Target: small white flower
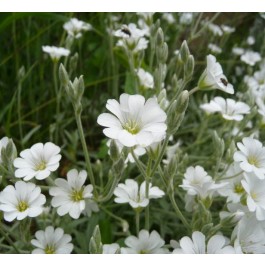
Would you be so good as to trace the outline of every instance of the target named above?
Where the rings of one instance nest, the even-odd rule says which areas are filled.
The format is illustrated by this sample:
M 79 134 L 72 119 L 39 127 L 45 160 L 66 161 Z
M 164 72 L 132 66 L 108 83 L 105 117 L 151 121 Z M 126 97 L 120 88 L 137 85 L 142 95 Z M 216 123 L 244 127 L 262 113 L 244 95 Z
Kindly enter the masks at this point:
M 207 104 L 203 104 L 199 107 L 209 113 L 213 113 L 217 112 L 221 113 L 223 118 L 227 120 L 231 120 L 240 121 L 242 120 L 244 116 L 242 115 L 248 114 L 250 111 L 250 107 L 246 104 L 242 102 L 236 102 L 235 100 L 231 99 L 225 99 L 221 97 L 215 97 L 214 99 L 210 101 L 211 102 Z
M 72 252 L 73 248 L 73 244 L 71 242 L 72 238 L 69 234 L 64 234 L 64 230 L 62 228 L 58 228 L 54 229 L 54 227 L 50 226 L 48 226 L 44 231 L 40 230 L 35 233 L 35 238 L 37 239 L 31 239 L 31 244 L 37 248 L 32 251 L 32 254 L 69 254 Z
M 146 184 L 145 180 L 140 186 L 140 189 L 138 184 L 135 180 L 131 179 L 126 179 L 125 184 L 121 183 L 115 188 L 114 193 L 114 195 L 117 197 L 113 200 L 117 203 L 129 203 L 132 208 L 141 208 L 146 207 L 149 203 L 150 198 L 151 199 L 155 199 L 163 197 L 165 194 L 163 191 L 149 183 L 149 199 L 146 196 Z
M 244 176 L 242 172 L 242 170 L 236 162 L 229 167 L 225 176 L 226 178 L 224 181 L 229 183 L 223 189 L 219 189 L 218 192 L 221 195 L 227 197 L 227 202 L 231 202 L 236 203 L 240 202 L 241 197 L 244 193 L 244 189 L 241 183 L 241 179 L 242 180 Z
M 138 24 L 140 28 L 140 29 L 144 31 L 144 35 L 148 37 L 150 36 L 150 28 L 146 22 L 146 20 L 141 18 L 141 19 L 138 20 Z
M 245 137 L 242 141 L 244 143 L 237 143 L 237 145 L 240 151 L 236 151 L 234 155 L 234 161 L 239 162 L 240 162 L 240 166 L 242 170 L 248 173 L 254 172 L 253 173 L 260 179 L 264 179 L 265 177 L 265 148 L 263 147 L 261 142 L 255 139 L 249 137 Z
M 187 236 L 182 238 L 179 243 L 180 247 L 181 248 L 177 248 L 172 252 L 175 254 L 235 254 L 235 250 L 232 246 L 228 245 L 227 240 L 223 235 L 215 235 L 211 237 L 206 246 L 206 239 L 204 234 L 198 231 L 196 231 L 192 233 L 192 239 L 188 237 Z
M 159 142 L 164 139 L 167 127 L 165 123 L 167 117 L 165 112 L 160 107 L 155 98 L 151 98 L 146 101 L 144 97 L 140 95 L 134 95 L 122 94 L 120 97 L 120 103 L 113 99 L 107 101 L 106 108 L 114 114 L 104 113 L 98 117 L 97 122 L 102 126 L 107 127 L 102 132 L 109 138 L 117 140 L 123 144 L 124 146 L 131 147 L 138 145 L 146 147 L 155 142 Z
M 28 183 L 21 181 L 15 182 L 15 186 L 9 185 L 0 193 L 0 208 L 4 213 L 4 219 L 9 222 L 13 221 L 14 219 L 21 220 L 27 217 L 27 216 L 31 217 L 35 217 L 39 215 L 43 212 L 43 206 L 46 201 L 45 195 L 41 194 L 41 189 L 32 183 Z
M 180 148 L 181 142 L 180 140 L 176 142 L 177 143 L 171 146 L 167 146 L 166 151 L 166 157 L 168 158 L 164 159 L 163 158 L 163 163 L 165 164 L 169 164 L 170 160 L 175 156 L 177 151 Z
M 50 56 L 52 60 L 57 61 L 63 56 L 67 57 L 68 55 L 69 57 L 70 52 L 71 51 L 62 47 L 48 46 L 42 46 L 42 48 L 43 52 L 48 53 Z
M 211 55 L 207 55 L 207 67 L 203 74 L 201 76 L 198 83 L 198 87 L 203 90 L 203 89 L 208 90 L 214 89 L 218 89 L 230 94 L 234 94 L 234 90 L 232 85 L 227 81 L 227 79 L 223 73 L 222 67 L 221 66 L 216 60 L 215 56 Z
M 257 220 L 265 220 L 265 180 L 263 179 L 259 179 L 252 175 L 252 176 L 245 175 L 245 179 L 241 181 L 242 185 L 245 190 L 247 194 L 247 205 L 250 212 L 255 212 Z
M 144 37 L 147 31 L 137 28 L 135 24 L 131 23 L 128 25 L 124 25 L 118 30 L 114 33 L 115 36 L 120 38 L 120 39 L 117 44 L 117 46 L 122 46 L 131 50 L 135 52 L 146 49 L 147 47 L 148 42 Z
M 165 242 L 156 231 L 153 231 L 149 234 L 148 230 L 141 230 L 139 233 L 138 237 L 132 236 L 127 237 L 125 240 L 125 244 L 128 248 L 121 248 L 121 253 L 124 254 L 164 254 L 169 253 L 167 249 L 162 247 L 165 245 Z
M 141 68 L 137 70 L 137 75 L 139 79 L 140 83 L 141 86 L 145 88 L 148 88 L 153 89 L 154 87 L 154 79 L 152 75 L 148 72 Z
M 169 24 L 172 24 L 176 22 L 175 18 L 172 13 L 163 13 L 162 18 L 163 19 Z
M 235 32 L 235 28 L 233 27 L 232 27 L 225 25 L 221 25 L 221 29 L 224 30 L 222 31 L 228 34 Z
M 183 12 L 185 13 L 181 13 L 180 16 L 179 20 L 180 24 L 185 25 L 190 25 L 192 22 L 194 15 L 194 13 L 188 12 Z
M 262 59 L 260 54 L 257 52 L 251 51 L 247 51 L 243 54 L 242 54 L 240 58 L 241 60 L 242 61 L 251 66 L 253 66 Z
M 212 196 L 216 191 L 217 190 L 227 185 L 227 183 L 223 183 L 217 184 L 213 181 L 212 177 L 208 175 L 208 173 L 200 166 L 196 166 L 195 168 L 191 166 L 192 167 L 188 167 L 184 175 L 184 179 L 183 180 L 182 185 L 178 185 L 188 192 L 188 194 L 194 196 L 194 195 L 198 195 L 203 199 L 207 197 Z
M 236 250 L 236 253 L 241 254 L 245 253 L 246 254 L 265 254 L 265 234 L 263 226 L 262 228 L 262 223 L 257 221 L 255 217 L 256 216 L 249 216 L 245 215 L 244 218 L 241 219 L 239 223 L 235 228 L 233 232 L 232 237 L 232 238 L 236 236 L 234 245 Z
M 221 220 L 226 219 L 224 218 L 229 218 L 230 220 L 230 222 L 236 223 L 240 221 L 245 215 L 247 213 L 249 213 L 248 207 L 243 205 L 240 203 L 228 203 L 227 206 L 228 211 L 221 211 L 219 215 Z
M 255 43 L 255 38 L 252 36 L 248 36 L 247 40 L 247 44 L 250 45 L 256 44 Z
M 54 144 L 50 142 L 44 144 L 40 143 L 35 144 L 29 149 L 23 150 L 20 154 L 21 158 L 16 158 L 13 163 L 16 169 L 15 173 L 15 177 L 20 178 L 24 178 L 25 181 L 32 179 L 34 177 L 39 180 L 47 178 L 50 174 L 58 169 L 61 156 L 59 153 L 60 152 L 60 148 Z
M 234 47 L 232 50 L 232 53 L 239 56 L 240 55 L 244 54 L 245 50 L 242 48 L 238 47 Z
M 92 29 L 92 26 L 88 23 L 81 21 L 75 18 L 73 18 L 71 19 L 63 25 L 63 28 L 67 31 L 68 35 L 73 37 L 77 39 L 81 37 L 82 37 L 82 31 L 87 31 Z
M 85 199 L 92 198 L 93 194 L 92 195 L 93 187 L 91 184 L 86 186 L 84 186 L 87 176 L 87 171 L 83 170 L 79 172 L 75 169 L 71 169 L 67 174 L 67 180 L 60 178 L 55 180 L 56 187 L 51 187 L 49 191 L 50 195 L 54 197 L 51 202 L 52 206 L 57 208 L 58 206 L 57 213 L 62 216 L 68 213 L 73 219 L 78 219 L 80 215 L 85 209 Z
M 219 36 L 219 37 L 223 35 L 223 32 L 221 28 L 219 28 L 221 27 L 217 25 L 212 23 L 208 23 L 208 25 L 207 25 L 209 30 L 214 34 L 212 35 L 218 36 Z
M 117 243 L 114 243 L 110 244 L 104 244 L 103 247 L 103 253 L 101 254 L 115 254 L 119 252 L 120 251 L 120 247 Z
M 218 46 L 216 44 L 210 43 L 208 45 L 209 50 L 213 53 L 218 54 L 220 54 L 222 51 L 222 49 Z
M 1 153 L 2 148 L 6 148 L 7 144 L 8 144 L 9 138 L 7 137 L 3 137 L 0 141 L 0 164 L 2 162 Z

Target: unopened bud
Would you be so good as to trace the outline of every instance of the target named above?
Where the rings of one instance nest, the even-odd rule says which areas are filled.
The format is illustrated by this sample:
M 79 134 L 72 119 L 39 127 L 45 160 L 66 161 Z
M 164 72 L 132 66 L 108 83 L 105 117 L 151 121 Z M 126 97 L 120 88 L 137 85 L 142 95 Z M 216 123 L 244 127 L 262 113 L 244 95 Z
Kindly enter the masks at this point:
M 163 30 L 159 27 L 157 32 L 157 36 L 156 41 L 157 46 L 162 46 L 164 42 L 164 35 Z
M 191 79 L 192 75 L 193 75 L 194 67 L 194 58 L 191 54 L 190 56 L 189 54 L 187 62 L 186 61 L 184 69 L 185 75 L 185 79 L 187 80 Z
M 63 64 L 61 63 L 59 67 L 59 78 L 63 86 L 67 86 L 69 81 L 69 77 L 67 72 Z
M 186 63 L 190 54 L 190 53 L 186 40 L 184 40 L 181 46 L 180 51 L 181 60 L 185 63 Z
M 25 68 L 23 65 L 19 70 L 17 75 L 19 80 L 21 81 L 21 79 L 22 81 L 25 75 Z
M 113 161 L 117 161 L 119 159 L 120 155 L 120 151 L 115 141 L 116 140 L 111 140 L 109 149 L 110 151 L 110 157 L 112 160 Z
M 186 110 L 188 106 L 189 102 L 189 92 L 187 90 L 183 90 L 185 91 L 182 91 L 177 102 L 176 112 L 177 111 L 179 113 L 184 113 Z
M 75 71 L 77 67 L 78 58 L 78 56 L 79 58 L 78 53 L 75 53 L 70 59 L 69 66 L 70 72 L 74 72 Z

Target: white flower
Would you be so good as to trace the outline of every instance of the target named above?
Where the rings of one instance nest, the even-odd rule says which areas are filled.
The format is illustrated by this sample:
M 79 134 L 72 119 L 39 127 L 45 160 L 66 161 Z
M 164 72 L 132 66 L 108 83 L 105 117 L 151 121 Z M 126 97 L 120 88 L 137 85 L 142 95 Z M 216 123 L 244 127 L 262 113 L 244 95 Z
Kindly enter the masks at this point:
M 255 212 L 257 220 L 265 220 L 265 180 L 263 179 L 259 179 L 252 175 L 252 176 L 245 175 L 245 179 L 241 181 L 242 185 L 245 190 L 247 194 L 247 205 L 250 212 Z
M 241 60 L 242 61 L 251 66 L 253 66 L 262 59 L 260 54 L 257 52 L 251 51 L 247 51 L 243 54 L 242 54 L 240 58 Z
M 104 244 L 103 247 L 103 253 L 101 254 L 116 254 L 120 251 L 120 247 L 117 243 L 113 243 L 111 244 Z
M 182 238 L 179 243 L 180 247 L 181 248 L 177 248 L 172 252 L 175 254 L 235 254 L 235 250 L 232 246 L 228 245 L 227 240 L 224 236 L 220 235 L 215 235 L 211 237 L 206 246 L 206 239 L 204 234 L 198 231 L 196 231 L 192 233 L 192 239 L 188 237 L 187 236 Z
M 158 142 L 164 139 L 167 127 L 165 123 L 167 117 L 165 112 L 160 107 L 155 98 L 150 98 L 145 103 L 145 98 L 140 95 L 134 95 L 122 94 L 120 97 L 120 103 L 113 99 L 107 101 L 106 108 L 114 114 L 102 113 L 97 120 L 98 124 L 107 127 L 102 132 L 109 138 L 117 140 L 123 144 L 124 146 L 131 147 L 138 145 L 145 147 L 150 145 L 155 142 Z
M 88 23 L 81 21 L 75 18 L 73 18 L 71 19 L 63 25 L 63 28 L 67 31 L 68 35 L 73 37 L 77 39 L 81 37 L 82 37 L 82 31 L 87 31 L 92 29 L 92 26 Z
M 200 166 L 196 166 L 195 168 L 191 166 L 192 167 L 188 167 L 184 175 L 184 179 L 183 180 L 182 185 L 178 185 L 188 192 L 188 194 L 194 196 L 194 195 L 198 195 L 203 199 L 214 194 L 215 191 L 227 185 L 227 183 L 225 183 L 215 184 L 211 176 L 209 176 L 207 172 Z
M 238 47 L 234 47 L 232 50 L 232 53 L 236 55 L 240 55 L 244 54 L 245 50 L 242 48 Z
M 232 27 L 225 25 L 221 25 L 221 29 L 224 30 L 222 31 L 228 34 L 235 32 L 235 28 L 233 27 Z
M 141 86 L 145 88 L 149 88 L 153 89 L 154 87 L 154 79 L 152 75 L 148 72 L 141 68 L 137 70 L 137 75 L 139 79 L 140 83 Z
M 62 47 L 48 46 L 42 46 L 42 48 L 43 52 L 48 53 L 50 56 L 52 60 L 57 61 L 63 56 L 69 56 L 70 52 L 71 51 Z
M 43 212 L 43 206 L 46 201 L 45 195 L 41 194 L 41 189 L 32 183 L 28 183 L 21 181 L 15 182 L 15 186 L 9 185 L 0 193 L 0 208 L 4 213 L 4 219 L 9 222 L 13 221 L 14 219 L 21 220 L 27 217 L 27 216 L 31 217 L 35 217 L 39 215 Z
M 1 153 L 2 148 L 6 148 L 7 144 L 8 144 L 9 138 L 7 137 L 3 137 L 0 141 L 0 164 L 2 162 Z
M 185 25 L 190 25 L 192 22 L 194 15 L 194 13 L 189 12 L 185 12 L 180 14 L 180 18 L 179 20 L 180 24 Z
M 64 230 L 62 228 L 58 228 L 54 229 L 54 227 L 50 226 L 48 226 L 44 231 L 40 230 L 35 233 L 35 238 L 37 239 L 31 239 L 31 244 L 37 248 L 32 251 L 32 254 L 69 254 L 72 252 L 73 248 L 73 244 L 71 242 L 72 238 L 69 234 L 64 234 Z
M 242 170 L 237 163 L 233 163 L 228 169 L 225 177 L 226 177 L 224 181 L 229 183 L 223 189 L 219 189 L 218 192 L 221 195 L 227 197 L 227 202 L 231 202 L 236 203 L 240 202 L 241 197 L 244 193 L 244 189 L 241 183 L 242 178 L 243 180 L 244 174 L 243 176 Z
M 207 25 L 209 30 L 213 33 L 213 35 L 217 36 L 221 36 L 223 35 L 223 31 L 221 30 L 220 26 L 217 25 L 212 23 L 208 23 L 208 25 Z
M 249 216 L 245 215 L 240 221 L 233 232 L 233 233 L 232 237 L 236 236 L 234 245 L 236 250 L 236 253 L 241 254 L 243 253 L 248 254 L 265 254 L 265 232 L 261 222 L 258 222 L 254 216 Z
M 146 20 L 144 19 L 140 19 L 138 20 L 138 24 L 140 28 L 140 29 L 144 31 L 144 35 L 148 37 L 150 36 L 150 28 L 146 22 Z
M 115 36 L 120 38 L 120 39 L 117 44 L 117 46 L 122 46 L 131 50 L 135 52 L 146 49 L 147 47 L 148 41 L 144 38 L 143 38 L 146 33 L 146 31 L 144 30 L 138 29 L 135 24 L 131 23 L 128 25 L 122 25 L 121 29 L 117 30 L 114 34 Z
M 155 199 L 163 197 L 165 193 L 157 187 L 153 187 L 151 183 L 149 183 L 149 198 L 146 197 L 146 184 L 145 180 L 140 186 L 140 189 L 138 184 L 135 180 L 131 179 L 126 179 L 125 184 L 121 183 L 115 188 L 114 193 L 114 195 L 117 197 L 113 200 L 117 203 L 129 203 L 132 208 L 141 208 L 145 207 L 149 204 L 149 200 L 151 199 Z
M 153 231 L 149 234 L 148 230 L 141 230 L 139 233 L 138 237 L 132 236 L 127 237 L 125 240 L 125 244 L 128 248 L 121 248 L 121 253 L 124 254 L 164 254 L 169 253 L 167 249 L 162 247 L 165 245 L 165 242 L 156 231 Z
M 221 90 L 230 94 L 234 94 L 234 90 L 232 84 L 228 83 L 227 79 L 223 73 L 222 67 L 221 66 L 216 60 L 215 56 L 211 55 L 207 55 L 207 67 L 203 74 L 201 76 L 198 83 L 198 87 L 203 90 L 204 89 L 217 89 Z
M 235 100 L 231 99 L 225 99 L 221 97 L 215 97 L 214 99 L 210 101 L 211 102 L 207 104 L 203 104 L 199 107 L 209 113 L 213 113 L 217 112 L 221 113 L 223 118 L 227 120 L 231 120 L 240 121 L 242 120 L 244 116 L 242 115 L 247 114 L 250 112 L 250 107 L 246 104 L 242 102 L 236 102 Z
M 210 43 L 209 42 L 208 47 L 210 50 L 212 52 L 216 54 L 218 54 L 222 52 L 222 49 L 218 46 L 216 44 Z
M 162 160 L 164 164 L 169 164 L 170 160 L 175 156 L 177 151 L 180 148 L 181 142 L 180 140 L 176 142 L 177 143 L 171 146 L 168 145 L 166 149 L 166 156 L 167 158 Z
M 162 20 L 163 18 L 166 22 L 167 21 L 168 24 L 172 24 L 176 22 L 176 21 L 172 13 L 163 13 L 162 16 Z
M 255 38 L 252 36 L 248 36 L 247 40 L 247 44 L 250 45 L 256 44 L 255 43 Z
M 93 194 L 92 195 L 93 187 L 91 184 L 86 186 L 84 186 L 87 176 L 87 171 L 83 170 L 79 172 L 75 169 L 71 169 L 67 174 L 67 180 L 60 178 L 55 180 L 56 187 L 51 187 L 49 191 L 50 195 L 54 197 L 51 202 L 52 206 L 57 208 L 58 206 L 57 213 L 62 216 L 68 213 L 73 219 L 78 219 L 80 215 L 85 209 L 85 199 L 92 198 Z
M 240 150 L 241 151 L 236 151 L 234 155 L 234 161 L 239 162 L 240 162 L 240 166 L 242 170 L 248 173 L 249 173 L 253 172 L 258 178 L 263 179 L 265 178 L 265 148 L 263 147 L 261 142 L 255 139 L 253 139 L 249 137 L 245 137 L 242 141 L 244 143 L 237 143 L 237 145 Z
M 228 203 L 227 206 L 228 211 L 221 211 L 219 215 L 221 220 L 225 219 L 226 218 L 230 219 L 230 222 L 236 223 L 242 219 L 245 215 L 247 213 L 249 213 L 248 207 L 243 205 L 239 203 Z
M 23 150 L 20 154 L 21 158 L 16 158 L 13 163 L 16 169 L 15 173 L 15 177 L 20 178 L 24 178 L 25 181 L 32 179 L 34 177 L 39 180 L 47 178 L 50 174 L 58 169 L 61 156 L 59 153 L 60 152 L 60 148 L 54 144 L 50 142 L 44 144 L 40 143 L 35 144 L 29 149 Z

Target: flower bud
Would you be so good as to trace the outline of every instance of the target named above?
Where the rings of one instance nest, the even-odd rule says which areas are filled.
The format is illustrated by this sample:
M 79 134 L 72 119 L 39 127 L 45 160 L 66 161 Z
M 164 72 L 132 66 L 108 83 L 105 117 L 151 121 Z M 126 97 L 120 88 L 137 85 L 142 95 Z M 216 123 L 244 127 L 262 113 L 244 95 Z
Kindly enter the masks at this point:
M 194 67 L 194 57 L 191 55 L 189 55 L 188 58 L 187 62 L 186 62 L 184 67 L 185 79 L 187 80 L 191 79 L 192 75 L 193 75 Z
M 157 32 L 156 43 L 158 47 L 163 45 L 164 41 L 164 35 L 163 30 L 159 27 Z
M 181 60 L 185 63 L 186 63 L 189 57 L 190 53 L 186 40 L 184 40 L 181 46 L 180 51 Z
M 176 111 L 179 113 L 184 113 L 186 110 L 188 106 L 189 102 L 189 92 L 187 90 L 183 90 L 185 91 L 182 91 L 179 97 L 177 102 Z
M 112 161 L 116 161 L 118 160 L 120 156 L 120 152 L 118 147 L 115 141 L 113 140 L 111 140 L 109 149 L 110 151 L 110 159 L 111 157 Z
M 23 65 L 18 71 L 18 72 L 17 76 L 19 81 L 22 81 L 25 75 L 25 68 Z
M 76 69 L 78 61 L 78 53 L 75 53 L 70 59 L 69 65 L 70 73 L 74 72 Z
M 61 63 L 59 67 L 59 78 L 62 84 L 62 85 L 66 87 L 67 86 L 69 81 L 69 77 L 67 72 L 63 64 Z

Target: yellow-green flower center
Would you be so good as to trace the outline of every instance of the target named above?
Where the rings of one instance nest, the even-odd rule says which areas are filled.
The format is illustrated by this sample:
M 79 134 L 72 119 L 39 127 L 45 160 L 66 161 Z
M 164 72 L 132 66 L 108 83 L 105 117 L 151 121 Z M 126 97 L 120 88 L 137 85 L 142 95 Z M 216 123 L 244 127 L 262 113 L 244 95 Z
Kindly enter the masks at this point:
M 254 167 L 259 167 L 259 161 L 257 157 L 255 156 L 249 156 L 248 159 L 249 164 L 256 166 Z
M 129 133 L 133 134 L 137 134 L 139 132 L 141 128 L 140 129 L 139 123 L 138 123 L 134 120 L 128 120 L 124 125 L 123 123 L 123 128 L 129 132 Z
M 251 192 L 250 194 L 253 200 L 256 200 L 258 196 L 255 192 Z
M 141 254 L 149 254 L 149 251 L 147 250 L 142 250 L 138 253 Z
M 38 171 L 44 170 L 46 167 L 46 163 L 43 161 L 40 162 L 40 163 L 36 165 L 35 170 Z
M 28 210 L 28 206 L 29 207 L 27 202 L 23 201 L 20 201 L 17 206 L 17 208 L 19 212 L 24 212 L 27 208 Z
M 78 202 L 84 199 L 83 196 L 83 189 L 79 190 L 73 190 L 71 194 L 71 197 L 72 201 L 77 202 Z
M 238 194 L 242 194 L 244 191 L 244 189 L 242 185 L 240 184 L 242 183 L 239 183 L 235 185 L 234 188 L 234 192 Z
M 55 248 L 56 247 L 47 245 L 45 249 L 45 253 L 48 254 L 55 254 Z

